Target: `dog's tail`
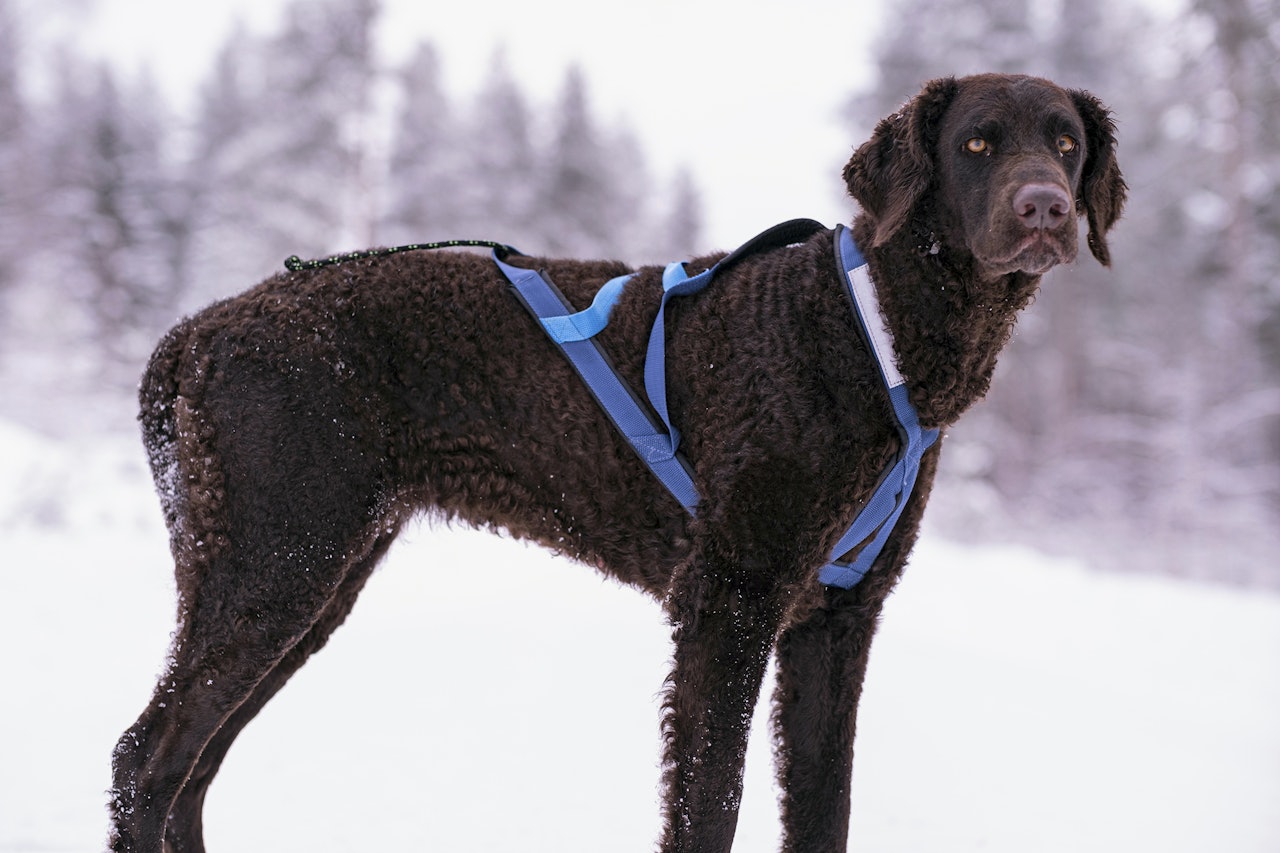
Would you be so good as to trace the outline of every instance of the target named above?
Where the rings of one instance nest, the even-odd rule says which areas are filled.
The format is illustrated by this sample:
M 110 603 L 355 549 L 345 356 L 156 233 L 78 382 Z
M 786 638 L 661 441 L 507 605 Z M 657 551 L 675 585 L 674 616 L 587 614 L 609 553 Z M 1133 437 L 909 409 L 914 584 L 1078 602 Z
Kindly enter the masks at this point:
M 163 436 L 172 439 L 176 428 L 172 416 L 172 404 L 177 394 L 178 367 L 182 353 L 191 337 L 192 320 L 185 319 L 168 332 L 161 340 L 152 354 L 144 372 L 139 387 L 139 419 L 145 438 L 149 440 L 152 436 Z
M 152 354 L 139 385 L 139 421 L 151 471 L 165 511 L 166 520 L 171 530 L 178 482 L 177 463 L 178 430 L 175 406 L 178 396 L 180 366 L 182 354 L 191 337 L 191 321 L 185 320 L 166 334 Z
M 198 571 L 218 543 L 224 539 L 217 523 L 223 492 L 220 468 L 212 441 L 212 430 L 203 424 L 200 412 L 205 382 L 208 376 L 207 343 L 200 340 L 197 318 L 187 318 L 169 331 L 153 352 L 139 386 L 139 423 L 152 474 L 162 506 L 178 571 Z

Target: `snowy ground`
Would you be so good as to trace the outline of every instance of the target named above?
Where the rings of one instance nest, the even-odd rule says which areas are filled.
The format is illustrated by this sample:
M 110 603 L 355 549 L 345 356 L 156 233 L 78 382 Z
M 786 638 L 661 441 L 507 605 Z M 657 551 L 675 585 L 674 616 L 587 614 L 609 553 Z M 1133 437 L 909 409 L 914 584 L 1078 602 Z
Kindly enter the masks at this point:
M 1269 853 L 1280 846 L 1280 596 L 1101 574 L 1019 549 L 958 547 L 926 535 L 897 594 L 891 599 L 874 654 L 861 717 L 851 849 L 885 851 Z M 655 605 L 584 570 L 496 536 L 423 527 L 409 532 L 371 583 L 350 621 L 241 737 L 208 799 L 206 836 L 213 851 L 648 851 L 657 833 L 657 699 L 667 654 L 667 634 Z M 53 443 L 0 422 L 0 711 L 7 733 L 0 748 L 0 852 L 98 851 L 104 837 L 110 748 L 146 702 L 173 624 L 165 534 L 134 442 Z M 775 850 L 777 830 L 765 727 L 758 716 L 736 852 Z

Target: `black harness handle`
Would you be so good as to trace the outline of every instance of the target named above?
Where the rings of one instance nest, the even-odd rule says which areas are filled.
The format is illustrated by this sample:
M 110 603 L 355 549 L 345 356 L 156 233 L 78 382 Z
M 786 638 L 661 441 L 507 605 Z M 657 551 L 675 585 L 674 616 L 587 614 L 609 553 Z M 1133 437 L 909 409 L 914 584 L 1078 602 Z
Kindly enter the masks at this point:
M 432 250 L 455 248 L 486 248 L 495 250 L 504 256 L 521 254 L 518 250 L 508 245 L 491 241 L 473 240 L 450 240 L 430 243 L 412 244 L 388 248 L 382 248 L 341 254 L 319 259 L 305 261 L 295 254 L 284 261 L 285 268 L 294 272 L 336 265 L 347 262 L 387 256 L 411 251 Z

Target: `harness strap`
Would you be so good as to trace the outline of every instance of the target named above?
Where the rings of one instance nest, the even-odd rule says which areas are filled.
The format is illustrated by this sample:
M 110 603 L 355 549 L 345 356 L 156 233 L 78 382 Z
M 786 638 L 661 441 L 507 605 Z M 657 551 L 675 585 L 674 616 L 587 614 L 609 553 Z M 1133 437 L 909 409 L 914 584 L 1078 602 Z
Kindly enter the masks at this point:
M 665 368 L 665 310 L 671 298 L 695 294 L 705 288 L 715 275 L 753 252 L 801 241 L 823 227 L 812 220 L 795 220 L 769 229 L 703 272 L 690 277 L 683 263 L 672 263 L 664 269 L 662 299 L 647 344 L 644 381 L 648 399 L 661 424 L 657 423 L 628 384 L 621 378 L 594 338 L 607 324 L 613 307 L 632 276 L 621 276 L 606 282 L 587 309 L 576 312 L 552 282 L 539 272 L 512 266 L 503 260 L 507 247 L 494 250 L 494 259 L 524 305 L 537 318 L 551 339 L 559 346 L 601 406 L 650 469 L 689 513 L 694 514 L 699 499 L 689 466 L 679 452 L 680 433 L 671 422 L 667 404 Z M 876 359 L 889 396 L 901 442 L 898 453 L 847 532 L 837 542 L 830 560 L 818 571 L 821 583 L 849 590 L 859 582 L 875 561 L 902 513 L 914 487 L 923 453 L 938 439 L 938 430 L 922 430 L 895 361 L 892 335 L 886 327 L 866 261 L 856 247 L 847 228 L 836 227 L 835 255 L 845 277 L 858 325 Z M 838 561 L 857 550 L 852 562 Z
M 795 219 L 776 225 L 757 235 L 709 268 L 692 277 L 688 276 L 684 263 L 671 263 L 664 269 L 662 300 L 650 334 L 646 354 L 644 378 L 646 393 L 650 402 L 666 427 L 670 440 L 671 453 L 675 454 L 679 449 L 680 433 L 671 421 L 667 406 L 665 356 L 665 310 L 672 297 L 692 295 L 704 289 L 718 273 L 723 272 L 744 258 L 757 252 L 801 242 L 824 228 L 821 223 L 808 219 Z
M 626 285 L 634 275 L 623 275 L 610 280 L 603 285 L 597 293 L 590 307 L 571 315 L 540 317 L 543 327 L 555 342 L 562 343 L 588 340 L 603 330 L 607 324 L 613 308 Z
M 644 462 L 687 511 L 694 513 L 698 498 L 687 463 L 675 454 L 669 435 L 655 423 L 628 385 L 623 381 L 591 335 L 582 338 L 583 329 L 589 330 L 602 314 L 606 320 L 612 304 L 607 296 L 602 302 L 599 293 L 592 308 L 574 315 L 566 313 L 571 306 L 555 286 L 537 271 L 515 267 L 505 262 L 495 249 L 495 260 L 522 302 L 540 322 L 561 349 L 592 394 Z M 629 276 L 609 281 L 603 289 L 613 292 L 612 300 L 616 299 Z
M 658 313 L 651 330 L 646 353 L 644 379 L 646 394 L 667 429 L 672 453 L 679 451 L 680 433 L 671 421 L 667 405 L 665 358 L 665 311 L 668 303 L 674 297 L 694 294 L 705 288 L 718 269 L 718 264 L 691 278 L 687 274 L 683 263 L 672 263 L 665 268 L 663 276 L 663 294 Z
M 846 286 L 852 298 L 859 325 L 874 354 L 889 395 L 901 443 L 896 459 L 881 479 L 871 498 L 833 550 L 835 556 L 847 554 L 874 534 L 874 538 L 860 550 L 852 563 L 830 562 L 820 570 L 819 577 L 822 583 L 847 589 L 855 585 L 867 572 L 878 556 L 901 515 L 914 487 L 923 453 L 937 441 L 939 429 L 921 430 L 915 409 L 910 402 L 905 381 L 897 368 L 892 335 L 885 325 L 867 263 L 855 245 L 849 230 L 842 225 L 837 227 L 836 250 L 840 268 L 845 271 Z

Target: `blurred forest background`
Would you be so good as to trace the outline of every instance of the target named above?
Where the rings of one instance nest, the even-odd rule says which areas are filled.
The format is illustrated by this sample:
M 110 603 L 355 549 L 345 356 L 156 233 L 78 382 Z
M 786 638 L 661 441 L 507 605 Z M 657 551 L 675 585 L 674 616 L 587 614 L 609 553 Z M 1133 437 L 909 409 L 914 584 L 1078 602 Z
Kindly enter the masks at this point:
M 664 262 L 704 250 L 699 190 L 690 174 L 654 175 L 636 135 L 593 114 L 587 94 L 591 69 L 568 68 L 555 103 L 535 103 L 496 53 L 483 92 L 461 99 L 442 86 L 440 54 L 428 40 L 400 67 L 388 68 L 374 47 L 378 0 L 292 0 L 274 33 L 234 32 L 187 113 L 166 102 L 156 81 L 65 51 L 28 52 L 26 33 L 37 5 L 0 0 L 0 417 L 50 432 L 132 429 L 132 388 L 153 342 L 178 316 L 277 271 L 285 255 L 317 256 L 356 248 L 455 237 L 497 238 L 534 251 Z M 1280 138 L 1280 4 L 1275 0 L 1194 0 L 1176 17 L 1154 15 L 1137 0 L 1077 0 L 1057 6 L 1025 0 L 903 0 L 873 42 L 876 79 L 848 96 L 845 117 L 852 146 L 930 77 L 987 70 L 1034 73 L 1098 92 L 1119 116 L 1121 163 L 1132 190 L 1128 213 L 1112 237 L 1113 270 L 1086 260 L 1051 274 L 1004 357 L 991 395 L 952 432 L 929 521 L 948 535 L 1009 540 L 1080 554 L 1097 565 L 1280 587 Z

